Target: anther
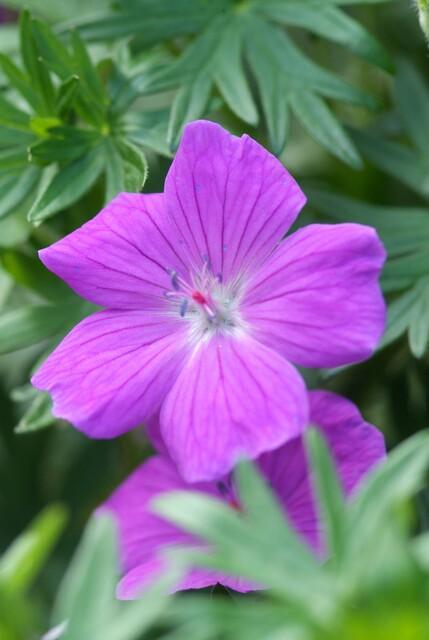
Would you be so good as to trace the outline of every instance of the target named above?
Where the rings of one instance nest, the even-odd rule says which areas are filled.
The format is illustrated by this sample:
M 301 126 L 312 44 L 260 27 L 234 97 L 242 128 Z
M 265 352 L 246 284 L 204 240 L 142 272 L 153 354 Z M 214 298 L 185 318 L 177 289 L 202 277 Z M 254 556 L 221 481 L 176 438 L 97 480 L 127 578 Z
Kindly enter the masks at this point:
M 178 275 L 176 271 L 172 270 L 168 273 L 170 274 L 171 283 L 173 287 L 177 292 L 180 288 L 178 280 Z
M 181 302 L 180 307 L 180 316 L 183 317 L 185 316 L 188 306 L 188 301 L 185 297 Z

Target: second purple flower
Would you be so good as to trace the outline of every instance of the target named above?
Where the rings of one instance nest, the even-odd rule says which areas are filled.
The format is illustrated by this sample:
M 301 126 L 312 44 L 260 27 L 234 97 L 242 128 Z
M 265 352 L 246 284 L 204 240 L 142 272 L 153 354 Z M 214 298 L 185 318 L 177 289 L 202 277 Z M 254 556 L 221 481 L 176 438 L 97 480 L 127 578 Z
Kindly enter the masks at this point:
M 373 228 L 355 224 L 311 225 L 282 240 L 305 202 L 305 196 L 279 161 L 249 137 L 236 138 L 214 123 L 201 121 L 188 125 L 166 181 L 164 194 L 120 194 L 95 219 L 40 253 L 45 265 L 69 284 L 79 295 L 105 308 L 84 320 L 68 335 L 34 376 L 33 385 L 52 394 L 55 414 L 71 422 L 92 438 L 111 438 L 159 415 L 162 437 L 182 476 L 190 482 L 214 479 L 228 473 L 240 456 L 254 458 L 298 436 L 308 422 L 308 400 L 302 377 L 291 363 L 308 367 L 332 367 L 367 359 L 376 346 L 384 328 L 385 308 L 378 281 L 386 254 Z

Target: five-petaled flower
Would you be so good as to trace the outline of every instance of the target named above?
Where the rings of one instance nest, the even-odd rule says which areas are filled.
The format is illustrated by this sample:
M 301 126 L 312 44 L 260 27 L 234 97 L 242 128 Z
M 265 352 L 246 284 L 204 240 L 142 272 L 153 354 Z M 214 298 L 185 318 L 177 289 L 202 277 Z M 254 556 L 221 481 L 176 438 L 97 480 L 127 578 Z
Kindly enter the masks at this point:
M 304 382 L 292 363 L 306 367 L 330 367 L 360 361 L 370 356 L 384 329 L 385 307 L 377 279 L 386 255 L 374 229 L 357 224 L 311 225 L 283 238 L 305 203 L 305 196 L 279 161 L 248 136 L 236 138 L 214 123 L 201 121 L 188 124 L 166 180 L 164 194 L 121 194 L 91 221 L 40 253 L 42 262 L 83 297 L 105 308 L 81 322 L 63 341 L 33 377 L 34 386 L 52 393 L 55 415 L 67 419 L 92 438 L 111 438 L 158 416 L 168 452 L 186 481 L 210 480 L 228 473 L 240 456 L 252 458 L 276 448 L 298 435 L 308 422 L 308 403 Z
M 228 503 L 233 509 L 241 508 L 231 475 L 216 482 L 188 484 L 181 478 L 171 461 L 163 454 L 150 459 L 142 465 L 117 489 L 99 511 L 111 513 L 118 524 L 123 576 L 118 588 L 118 596 L 127 599 L 136 597 L 163 571 L 165 559 L 162 555 L 168 547 L 197 548 L 205 545 L 201 541 L 152 513 L 151 502 L 164 492 L 189 490 L 201 492 Z M 326 439 L 335 463 L 345 494 L 349 496 L 355 492 L 364 476 L 386 456 L 382 433 L 364 421 L 354 405 L 349 401 L 327 391 L 310 392 L 310 419 Z M 293 527 L 317 554 L 323 553 L 323 533 L 314 496 L 302 437 L 299 436 L 276 450 L 264 454 L 255 462 L 269 484 Z M 252 584 L 241 578 L 222 575 L 213 571 L 199 569 L 189 572 L 178 587 L 179 589 L 200 588 L 220 583 L 239 591 L 246 591 L 253 588 Z

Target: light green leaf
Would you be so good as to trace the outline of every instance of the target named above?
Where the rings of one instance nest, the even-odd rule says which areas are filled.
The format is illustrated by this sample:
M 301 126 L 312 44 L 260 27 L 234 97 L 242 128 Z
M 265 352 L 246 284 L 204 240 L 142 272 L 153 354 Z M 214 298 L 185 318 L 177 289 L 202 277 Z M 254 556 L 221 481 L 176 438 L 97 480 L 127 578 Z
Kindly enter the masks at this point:
M 410 312 L 409 329 L 409 339 L 410 349 L 415 357 L 420 358 L 425 354 L 429 343 L 429 278 L 425 279 L 426 286 L 423 286 L 419 296 L 416 302 L 412 307 Z
M 310 457 L 312 470 L 314 474 L 314 482 L 319 508 L 319 512 L 326 538 L 328 556 L 331 562 L 340 563 L 346 546 L 346 524 L 344 495 L 335 467 L 332 456 L 326 443 L 321 434 L 315 428 L 306 431 L 306 444 Z
M 60 505 L 53 505 L 46 508 L 12 544 L 0 558 L 0 587 L 16 594 L 26 591 L 31 585 L 42 567 L 64 528 L 67 519 L 65 509 Z
M 106 616 L 111 610 L 117 578 L 116 525 L 112 518 L 105 515 L 92 518 L 85 531 L 84 536 L 62 583 L 58 594 L 52 618 L 52 625 L 60 624 L 67 619 L 67 626 L 62 640 L 80 640 L 86 638 L 94 640 L 103 638 L 103 628 L 106 629 Z

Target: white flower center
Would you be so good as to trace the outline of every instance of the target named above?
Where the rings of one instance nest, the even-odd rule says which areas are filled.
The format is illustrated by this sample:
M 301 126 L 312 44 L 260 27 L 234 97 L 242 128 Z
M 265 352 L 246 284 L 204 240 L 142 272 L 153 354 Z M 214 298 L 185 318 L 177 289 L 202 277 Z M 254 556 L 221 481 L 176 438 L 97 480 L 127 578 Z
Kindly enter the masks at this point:
M 244 327 L 239 311 L 239 303 L 241 299 L 241 287 L 236 283 L 223 283 L 220 276 L 212 275 L 206 263 L 200 273 L 194 276 L 190 285 L 174 271 L 170 271 L 172 290 L 165 294 L 174 306 L 174 311 L 190 323 L 191 335 L 198 340 L 218 332 L 234 333 Z

